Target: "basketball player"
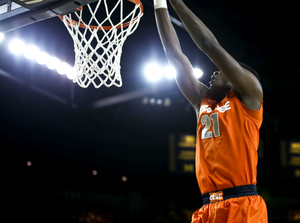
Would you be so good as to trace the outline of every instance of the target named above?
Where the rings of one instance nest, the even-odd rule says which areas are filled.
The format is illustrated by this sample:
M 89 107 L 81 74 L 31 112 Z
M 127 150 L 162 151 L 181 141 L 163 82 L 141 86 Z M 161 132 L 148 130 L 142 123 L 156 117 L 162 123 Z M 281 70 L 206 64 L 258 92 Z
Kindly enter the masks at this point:
M 210 88 L 198 81 L 193 74 L 193 68 L 188 59 L 182 52 L 179 41 L 169 18 L 166 0 L 154 0 L 156 21 L 158 30 L 165 52 L 170 64 L 176 68 L 177 72 L 176 82 L 184 95 L 195 109 L 197 117 L 196 172 L 197 179 L 203 198 L 203 206 L 193 214 L 192 223 L 267 223 L 267 210 L 265 202 L 256 190 L 257 166 L 257 150 L 259 143 L 259 131 L 263 118 L 263 90 L 256 72 L 246 65 L 238 62 L 222 48 L 213 34 L 193 12 L 180 0 L 169 0 L 172 6 L 178 15 L 196 44 L 211 60 L 219 69 L 211 75 Z

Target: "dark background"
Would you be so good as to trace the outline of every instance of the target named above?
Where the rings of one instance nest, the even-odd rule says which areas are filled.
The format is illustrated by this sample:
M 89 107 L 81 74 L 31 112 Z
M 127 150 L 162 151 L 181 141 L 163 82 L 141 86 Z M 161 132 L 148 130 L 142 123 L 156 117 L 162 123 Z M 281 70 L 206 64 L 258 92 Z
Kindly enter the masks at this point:
M 151 61 L 159 62 L 163 66 L 167 64 L 155 25 L 152 1 L 144 0 L 144 15 L 137 30 L 126 40 L 123 50 L 121 64 L 122 88 L 115 87 L 95 89 L 91 86 L 86 89 L 82 89 L 67 78 L 22 56 L 13 55 L 7 48 L 9 40 L 19 36 L 26 44 L 32 43 L 48 53 L 70 64 L 74 62 L 73 42 L 66 29 L 57 17 L 6 33 L 5 40 L 0 43 L 0 143 L 1 183 L 0 204 L 1 218 L 15 222 L 26 219 L 35 222 L 133 222 L 137 221 L 150 222 L 190 222 L 191 214 L 202 205 L 201 197 L 194 174 L 169 173 L 169 134 L 195 134 L 196 124 L 196 117 L 193 109 L 181 94 L 174 80 L 163 79 L 156 83 L 151 83 L 144 78 L 144 66 Z M 291 170 L 282 166 L 281 141 L 300 140 L 298 110 L 300 68 L 298 64 L 299 41 L 299 20 L 296 2 L 249 1 L 243 2 L 217 0 L 209 1 L 185 0 L 186 4 L 194 11 L 213 32 L 221 44 L 234 58 L 251 66 L 259 73 L 264 91 L 264 120 L 261 130 L 262 150 L 260 154 L 260 166 L 258 176 L 258 190 L 268 204 L 269 222 L 300 222 L 300 197 L 298 192 L 300 183 Z M 205 73 L 201 79 L 207 85 L 212 73 L 216 68 L 210 61 L 194 44 L 185 30 L 174 24 L 184 52 L 194 66 L 202 69 Z M 169 98 L 172 102 L 170 107 L 142 103 L 145 97 L 159 99 Z M 109 100 L 115 96 L 121 101 L 102 107 L 95 106 L 95 102 L 101 103 L 105 98 Z M 133 92 L 135 96 L 128 100 L 122 99 Z M 170 15 L 177 18 L 170 6 Z M 122 176 L 126 176 L 128 181 L 121 181 Z M 27 161 L 31 161 L 32 165 L 27 167 Z M 92 170 L 97 170 L 97 175 L 92 174 Z

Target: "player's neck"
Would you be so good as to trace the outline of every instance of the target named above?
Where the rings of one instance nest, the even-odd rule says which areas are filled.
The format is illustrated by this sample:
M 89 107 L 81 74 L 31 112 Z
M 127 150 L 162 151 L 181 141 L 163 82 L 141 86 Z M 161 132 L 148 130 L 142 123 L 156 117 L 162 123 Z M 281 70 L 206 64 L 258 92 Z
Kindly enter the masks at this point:
M 212 94 L 214 94 L 215 98 L 214 98 L 218 103 L 222 101 L 227 95 L 229 93 L 230 89 L 222 89 L 224 90 L 215 91 L 211 91 Z

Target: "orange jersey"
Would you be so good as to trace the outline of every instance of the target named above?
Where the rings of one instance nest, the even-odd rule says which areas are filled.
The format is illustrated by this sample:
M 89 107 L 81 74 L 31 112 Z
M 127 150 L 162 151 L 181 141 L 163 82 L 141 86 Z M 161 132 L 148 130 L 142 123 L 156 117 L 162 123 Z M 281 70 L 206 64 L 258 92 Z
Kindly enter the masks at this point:
M 260 109 L 256 111 L 247 108 L 237 97 L 232 89 L 220 103 L 217 103 L 210 94 L 205 95 L 201 102 L 200 113 L 197 128 L 196 161 L 196 174 L 199 186 L 202 194 L 210 192 L 238 186 L 252 184 L 256 185 L 257 170 L 256 170 L 258 158 L 257 151 L 259 143 L 259 131 L 263 118 L 263 111 L 262 104 Z
M 219 202 L 214 203 L 205 205 L 194 213 L 192 219 L 192 223 L 253 223 L 268 223 L 268 219 L 267 208 L 265 203 L 261 196 L 245 196 L 243 197 L 233 198 Z

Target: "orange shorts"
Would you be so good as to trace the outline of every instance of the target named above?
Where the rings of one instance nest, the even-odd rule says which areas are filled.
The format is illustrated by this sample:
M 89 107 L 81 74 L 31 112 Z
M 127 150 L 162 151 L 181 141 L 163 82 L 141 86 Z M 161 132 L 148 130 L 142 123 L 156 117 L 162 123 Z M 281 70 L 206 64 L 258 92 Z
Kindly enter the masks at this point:
M 203 206 L 193 214 L 192 223 L 268 223 L 267 208 L 265 202 L 261 196 L 255 195 L 257 196 L 248 196 L 233 198 L 213 203 L 207 204 Z

